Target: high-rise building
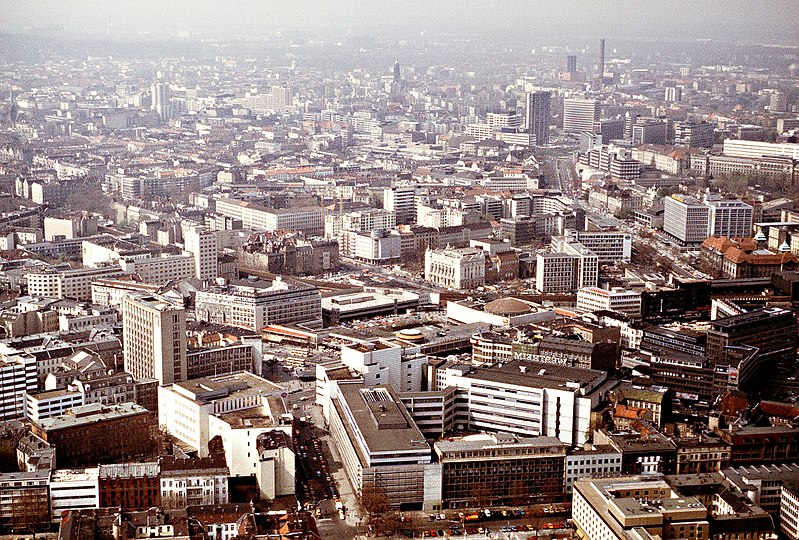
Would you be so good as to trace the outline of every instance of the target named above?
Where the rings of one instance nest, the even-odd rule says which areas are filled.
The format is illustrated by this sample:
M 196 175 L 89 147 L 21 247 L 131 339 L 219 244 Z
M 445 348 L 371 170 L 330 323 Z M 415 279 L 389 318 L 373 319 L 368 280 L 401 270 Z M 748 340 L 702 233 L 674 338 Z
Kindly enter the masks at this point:
M 567 132 L 592 132 L 594 123 L 600 119 L 600 103 L 596 100 L 592 99 L 572 98 L 565 98 L 563 106 L 563 130 Z
M 667 102 L 682 102 L 682 87 L 665 87 L 664 100 Z
M 387 210 L 394 211 L 396 216 L 396 222 L 399 224 L 414 224 L 417 218 L 416 205 L 416 187 L 413 185 L 405 185 L 403 186 L 396 186 L 384 189 L 384 195 L 383 208 Z
M 393 67 L 393 81 L 396 85 L 400 82 L 401 78 L 401 70 L 399 60 L 397 59 L 394 64 Z
M 634 145 L 651 144 L 657 144 L 661 145 L 666 143 L 668 128 L 668 123 L 664 121 L 652 118 L 639 118 L 632 127 L 632 142 Z
M 201 280 L 215 279 L 218 274 L 218 254 L 217 237 L 215 232 L 209 230 L 205 227 L 190 227 L 185 234 L 185 250 L 193 255 L 195 264 L 196 277 Z
M 171 92 L 169 85 L 162 82 L 159 82 L 151 86 L 151 109 L 157 112 L 162 121 L 167 121 L 171 116 L 170 100 Z
M 537 146 L 547 146 L 549 140 L 550 110 L 551 92 L 527 92 L 526 97 L 525 120 L 525 128 L 530 134 L 534 135 L 534 144 Z
M 185 380 L 187 373 L 186 347 L 186 313 L 184 308 L 162 296 L 129 294 L 123 299 L 122 304 L 124 348 L 124 369 L 138 379 L 151 378 L 158 380 L 161 385 Z
M 577 59 L 576 55 L 568 55 L 566 59 L 567 65 L 567 70 L 565 70 L 569 73 L 576 73 L 577 69 Z
M 708 234 L 709 207 L 694 198 L 677 195 L 673 195 L 664 199 L 664 231 L 682 245 L 699 244 L 707 238 Z
M 752 236 L 753 218 L 753 207 L 739 200 L 733 199 L 723 199 L 717 193 L 706 196 L 705 204 L 709 207 L 709 216 L 708 221 L 709 225 L 708 236 L 721 236 L 731 238 L 741 237 L 746 238 Z
M 787 94 L 781 91 L 777 91 L 770 95 L 770 104 L 769 108 L 770 112 L 783 112 L 787 111 Z

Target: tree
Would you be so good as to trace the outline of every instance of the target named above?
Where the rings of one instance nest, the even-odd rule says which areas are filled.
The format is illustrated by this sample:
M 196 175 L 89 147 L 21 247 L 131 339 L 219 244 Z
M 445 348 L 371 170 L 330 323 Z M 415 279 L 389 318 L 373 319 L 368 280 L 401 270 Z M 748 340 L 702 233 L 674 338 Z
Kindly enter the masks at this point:
M 378 486 L 366 486 L 361 492 L 359 502 L 361 506 L 370 518 L 384 513 L 390 511 L 390 502 L 385 490 Z

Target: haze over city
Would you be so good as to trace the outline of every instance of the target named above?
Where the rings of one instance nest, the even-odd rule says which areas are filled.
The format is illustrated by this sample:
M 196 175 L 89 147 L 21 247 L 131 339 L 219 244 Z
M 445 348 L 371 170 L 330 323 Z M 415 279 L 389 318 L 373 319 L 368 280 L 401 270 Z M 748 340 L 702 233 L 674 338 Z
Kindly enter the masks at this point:
M 4 1 L 0 15 L 0 535 L 17 540 L 207 540 L 420 538 L 598 540 L 799 540 L 799 29 L 794 1 L 382 1 Z

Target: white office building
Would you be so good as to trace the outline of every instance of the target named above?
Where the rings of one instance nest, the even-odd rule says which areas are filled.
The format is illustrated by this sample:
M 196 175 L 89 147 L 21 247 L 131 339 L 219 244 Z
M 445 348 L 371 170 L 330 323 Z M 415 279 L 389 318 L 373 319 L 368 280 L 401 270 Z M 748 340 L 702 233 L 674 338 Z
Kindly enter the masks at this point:
M 416 208 L 416 199 L 417 189 L 415 185 L 401 185 L 384 189 L 383 194 L 383 209 L 395 212 L 396 222 L 402 224 L 411 224 L 415 223 L 417 215 Z
M 62 469 L 54 470 L 50 478 L 50 492 L 51 514 L 53 522 L 60 521 L 62 512 L 69 510 L 95 509 L 99 507 L 99 467 L 81 469 Z M 96 441 L 99 445 L 102 441 Z
M 184 243 L 185 251 L 189 252 L 193 259 L 195 270 L 195 277 L 201 280 L 215 279 L 218 275 L 218 250 L 217 233 L 204 227 L 190 227 L 184 234 Z
M 578 310 L 590 312 L 603 311 L 613 311 L 625 314 L 631 317 L 641 318 L 642 297 L 640 291 L 628 290 L 621 288 L 615 287 L 609 290 L 595 287 L 588 287 L 578 290 L 577 295 L 576 306 Z
M 195 303 L 195 318 L 200 321 L 225 324 L 258 331 L 270 324 L 302 323 L 312 326 L 321 326 L 322 319 L 321 308 L 321 295 L 316 287 L 296 282 L 288 282 L 278 276 L 272 282 L 257 280 L 242 280 L 221 286 L 213 285 L 197 291 Z
M 753 230 L 753 207 L 739 200 L 731 199 L 723 199 L 717 194 L 709 194 L 704 201 L 709 209 L 708 222 L 709 228 L 707 236 L 719 236 L 731 238 L 746 238 L 751 237 Z
M 594 123 L 600 120 L 600 103 L 596 100 L 592 99 L 572 98 L 565 98 L 563 104 L 563 130 L 567 132 L 593 132 Z
M 691 197 L 676 195 L 664 198 L 664 231 L 682 245 L 698 245 L 708 237 L 709 207 L 701 202 Z
M 727 156 L 747 158 L 788 157 L 794 160 L 799 160 L 799 144 L 795 143 L 773 143 L 729 138 L 724 140 L 723 147 L 723 154 Z
M 125 370 L 137 379 L 149 378 L 158 380 L 161 385 L 184 380 L 187 376 L 186 343 L 186 312 L 182 305 L 177 304 L 164 297 L 152 295 L 136 295 L 130 294 L 123 299 L 122 308 L 124 347 L 124 362 Z
M 117 265 L 97 268 L 81 268 L 68 270 L 31 272 L 27 274 L 28 294 L 37 297 L 67 299 L 72 299 L 82 301 L 91 301 L 92 296 L 91 289 L 92 282 L 97 279 L 115 277 L 123 274 L 123 270 Z

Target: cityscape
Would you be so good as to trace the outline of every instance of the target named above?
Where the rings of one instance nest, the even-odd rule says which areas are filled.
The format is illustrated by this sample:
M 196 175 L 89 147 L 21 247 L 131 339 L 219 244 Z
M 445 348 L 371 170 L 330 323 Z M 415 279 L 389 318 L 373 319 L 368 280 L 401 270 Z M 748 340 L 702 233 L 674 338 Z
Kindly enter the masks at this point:
M 395 538 L 637 540 L 799 540 L 799 13 L 791 0 L 758 3 L 507 0 L 211 2 L 5 1 L 0 16 L 0 537 L 18 540 L 283 540 Z

